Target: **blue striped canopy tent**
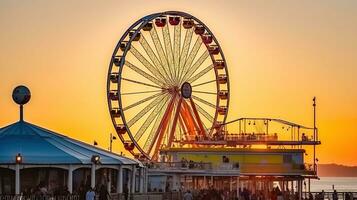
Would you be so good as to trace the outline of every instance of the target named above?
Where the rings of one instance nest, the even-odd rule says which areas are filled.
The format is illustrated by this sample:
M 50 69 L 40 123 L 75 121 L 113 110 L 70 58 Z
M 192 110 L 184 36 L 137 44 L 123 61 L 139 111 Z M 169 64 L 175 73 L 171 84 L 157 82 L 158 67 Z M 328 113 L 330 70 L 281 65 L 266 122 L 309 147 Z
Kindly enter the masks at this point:
M 144 178 L 145 168 L 140 161 L 122 156 L 96 147 L 49 130 L 21 120 L 17 122 L 0 129 L 0 195 L 5 194 L 14 194 L 19 195 L 24 189 L 37 184 L 43 173 L 52 174 L 47 176 L 47 185 L 50 181 L 49 176 L 56 176 L 55 180 L 58 186 L 63 185 L 63 179 L 67 182 L 66 186 L 71 194 L 73 189 L 77 189 L 84 180 L 88 183 L 90 181 L 90 186 L 93 188 L 100 184 L 106 184 L 110 192 L 112 187 L 116 187 L 116 193 L 122 193 L 125 187 L 129 187 L 131 193 L 144 190 Z M 102 181 L 117 176 L 114 178 L 116 185 L 111 181 Z M 98 162 L 92 159 L 99 156 Z M 91 180 L 86 179 L 90 175 Z M 16 159 L 21 157 L 20 161 Z
M 99 156 L 101 164 L 106 165 L 106 164 L 115 165 L 115 164 L 122 165 L 142 165 L 139 161 L 122 156 L 113 153 L 93 146 L 85 143 L 37 126 L 33 124 L 24 121 L 20 121 L 0 129 L 0 164 L 11 164 L 15 163 L 15 158 L 17 154 L 21 154 L 22 158 L 22 164 L 90 164 L 92 163 L 91 159 L 93 155 Z

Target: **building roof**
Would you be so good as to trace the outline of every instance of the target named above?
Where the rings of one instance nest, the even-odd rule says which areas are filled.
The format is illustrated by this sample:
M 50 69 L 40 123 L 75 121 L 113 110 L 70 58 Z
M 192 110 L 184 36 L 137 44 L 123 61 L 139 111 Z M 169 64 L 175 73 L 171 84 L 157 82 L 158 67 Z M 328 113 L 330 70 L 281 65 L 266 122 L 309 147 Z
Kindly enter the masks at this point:
M 93 155 L 99 155 L 101 164 L 141 164 L 139 161 L 121 156 L 95 147 L 91 145 L 82 142 L 54 132 L 29 123 L 24 121 L 20 121 L 0 129 L 0 164 L 11 164 L 15 163 L 15 157 L 19 152 L 22 157 L 22 163 L 27 164 L 92 164 L 91 159 Z

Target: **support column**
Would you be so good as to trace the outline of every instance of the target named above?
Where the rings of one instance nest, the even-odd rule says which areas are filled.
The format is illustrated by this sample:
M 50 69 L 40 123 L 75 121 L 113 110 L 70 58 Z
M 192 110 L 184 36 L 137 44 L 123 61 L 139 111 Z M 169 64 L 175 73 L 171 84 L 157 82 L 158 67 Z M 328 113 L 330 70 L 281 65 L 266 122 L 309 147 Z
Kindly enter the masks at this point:
M 294 193 L 294 181 L 292 179 L 291 184 L 291 191 L 293 195 Z
M 231 175 L 230 178 L 230 193 L 233 189 L 233 182 L 232 184 L 233 180 Z
M 204 176 L 203 179 L 203 188 L 206 189 L 207 187 L 207 182 L 206 184 L 207 179 L 206 181 L 206 176 Z
M 91 169 L 91 186 L 94 190 L 95 186 L 95 178 L 96 166 L 93 162 L 92 164 Z
M 117 177 L 117 193 L 123 193 L 123 169 L 121 165 L 120 165 L 118 170 Z
M 15 166 L 15 194 L 18 195 L 20 194 L 20 164 L 17 163 Z
M 239 199 L 239 176 L 237 176 L 236 185 L 236 190 L 237 196 Z
M 214 187 L 214 182 L 213 177 L 212 175 L 210 179 L 211 185 L 211 187 Z
M 145 180 L 144 189 L 144 193 L 147 193 L 148 187 L 148 180 L 149 182 L 148 177 L 148 168 L 145 168 L 145 178 L 144 176 Z M 180 184 L 180 181 L 179 182 Z
M 179 191 L 180 187 L 180 181 L 179 181 L 180 179 L 178 174 L 173 174 L 172 177 L 172 190 L 175 191 Z
M 302 180 L 299 180 L 297 181 L 298 187 L 297 191 L 298 189 L 297 193 L 298 191 L 298 196 L 299 200 L 303 199 L 302 198 Z
M 70 194 L 72 194 L 73 190 L 73 166 L 71 165 L 69 165 L 68 173 L 67 182 L 67 187 Z
M 111 171 L 112 173 L 111 169 L 107 169 L 107 190 L 110 195 L 111 191 L 111 187 L 112 181 L 111 179 L 112 179 L 111 173 L 112 175 Z
M 139 192 L 142 193 L 144 192 L 144 168 L 140 168 L 140 174 L 139 178 L 140 182 L 139 188 Z
M 136 167 L 137 166 L 133 165 L 132 170 L 131 185 L 131 193 L 135 193 L 135 180 L 136 182 L 135 178 L 136 172 Z

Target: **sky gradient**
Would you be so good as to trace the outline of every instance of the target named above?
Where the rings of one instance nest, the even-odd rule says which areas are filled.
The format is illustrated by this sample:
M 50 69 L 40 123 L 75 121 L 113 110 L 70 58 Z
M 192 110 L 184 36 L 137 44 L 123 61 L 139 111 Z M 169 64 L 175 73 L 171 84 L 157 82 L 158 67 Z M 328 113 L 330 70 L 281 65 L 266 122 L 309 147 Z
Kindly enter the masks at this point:
M 96 140 L 103 149 L 108 147 L 109 133 L 114 131 L 108 111 L 106 96 L 106 79 L 110 58 L 118 40 L 130 25 L 140 18 L 151 13 L 169 10 L 177 10 L 189 13 L 197 17 L 208 26 L 218 39 L 226 58 L 230 77 L 231 97 L 228 120 L 243 117 L 265 117 L 280 118 L 312 126 L 312 97 L 316 95 L 318 103 L 317 112 L 319 133 L 323 144 L 318 149 L 318 157 L 321 163 L 337 163 L 349 165 L 357 165 L 357 105 L 357 1 L 350 0 L 284 1 L 219 1 L 132 1 L 59 1 L 31 0 L 27 1 L 1 0 L 0 8 L 0 127 L 18 121 L 18 106 L 13 103 L 11 96 L 13 88 L 20 84 L 28 85 L 32 93 L 32 98 L 29 104 L 25 106 L 25 120 L 89 143 Z M 117 139 L 114 143 L 114 151 L 119 152 L 123 150 L 122 145 Z

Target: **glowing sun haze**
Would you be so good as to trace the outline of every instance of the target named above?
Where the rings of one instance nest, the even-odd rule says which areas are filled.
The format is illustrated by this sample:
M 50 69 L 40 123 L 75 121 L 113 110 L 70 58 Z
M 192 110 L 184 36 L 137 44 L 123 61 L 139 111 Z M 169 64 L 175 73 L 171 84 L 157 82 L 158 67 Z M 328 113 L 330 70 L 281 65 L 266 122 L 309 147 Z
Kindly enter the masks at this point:
M 121 36 L 131 24 L 140 18 L 151 13 L 169 10 L 177 10 L 187 12 L 202 20 L 212 31 L 219 41 L 228 63 L 231 91 L 231 100 L 228 120 L 240 117 L 267 117 L 280 118 L 307 125 L 312 125 L 312 97 L 317 96 L 318 127 L 322 144 L 318 149 L 318 157 L 321 163 L 339 163 L 349 165 L 357 165 L 357 105 L 357 1 L 349 0 L 335 1 L 331 0 L 303 1 L 140 1 L 55 1 L 38 0 L 28 1 L 1 0 L 0 8 L 0 127 L 18 121 L 18 106 L 12 101 L 11 94 L 14 87 L 23 84 L 29 87 L 32 95 L 31 100 L 25 107 L 25 120 L 89 143 L 96 140 L 103 149 L 108 147 L 110 132 L 114 132 L 109 115 L 106 99 L 106 79 L 109 62 L 113 49 Z M 117 139 L 114 143 L 114 151 L 118 152 L 123 151 L 122 145 Z

